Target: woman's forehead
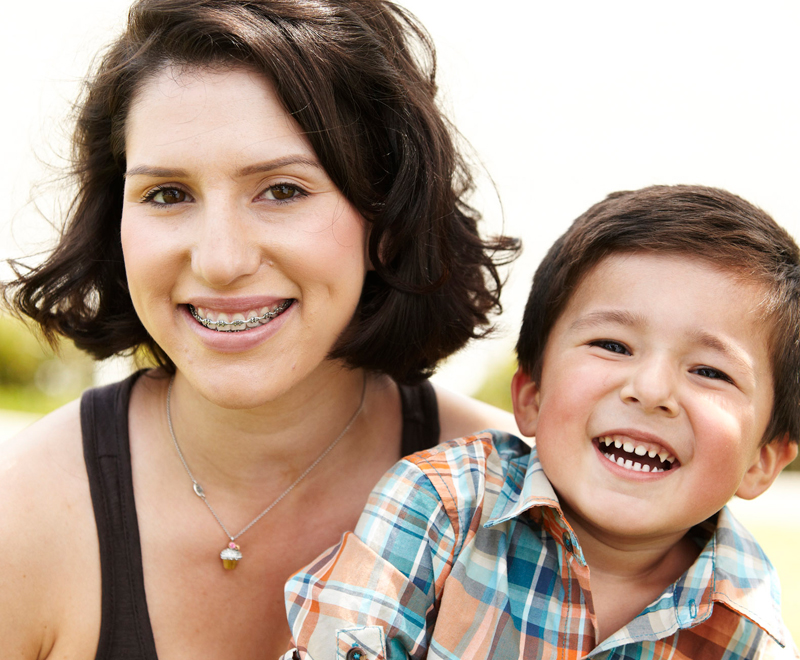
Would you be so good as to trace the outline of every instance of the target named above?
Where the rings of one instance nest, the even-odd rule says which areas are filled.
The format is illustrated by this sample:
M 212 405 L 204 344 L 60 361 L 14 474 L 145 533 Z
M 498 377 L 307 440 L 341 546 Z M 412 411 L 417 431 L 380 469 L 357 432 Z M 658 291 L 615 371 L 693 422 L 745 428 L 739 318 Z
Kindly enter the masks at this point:
M 243 162 L 274 157 L 288 151 L 316 159 L 310 143 L 300 127 L 284 108 L 268 78 L 245 68 L 166 67 L 142 84 L 132 104 L 125 127 L 126 154 L 129 166 L 136 160 L 163 157 L 169 158 L 192 154 L 196 157 L 234 157 Z

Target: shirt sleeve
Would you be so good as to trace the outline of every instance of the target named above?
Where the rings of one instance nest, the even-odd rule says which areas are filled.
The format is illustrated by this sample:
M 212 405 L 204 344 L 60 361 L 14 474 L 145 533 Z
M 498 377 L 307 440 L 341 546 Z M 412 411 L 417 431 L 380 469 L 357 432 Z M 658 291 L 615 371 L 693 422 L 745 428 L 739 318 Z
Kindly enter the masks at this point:
M 317 660 L 390 660 L 425 657 L 435 618 L 436 604 L 453 561 L 460 526 L 457 519 L 452 521 L 429 477 L 416 465 L 404 459 L 383 477 L 371 495 L 354 533 L 346 533 L 341 542 L 291 578 L 285 588 L 287 613 L 297 651 L 295 657 Z

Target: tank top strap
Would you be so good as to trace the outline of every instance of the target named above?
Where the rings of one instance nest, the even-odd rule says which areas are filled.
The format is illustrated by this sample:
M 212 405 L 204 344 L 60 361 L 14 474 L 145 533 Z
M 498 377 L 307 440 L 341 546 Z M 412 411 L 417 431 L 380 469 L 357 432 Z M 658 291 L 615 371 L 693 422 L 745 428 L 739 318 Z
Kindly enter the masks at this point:
M 142 372 L 138 372 L 122 382 L 87 391 L 81 399 L 81 419 L 84 455 L 99 540 L 102 587 L 102 618 L 96 660 L 158 660 L 146 600 L 138 523 L 134 497 L 128 427 L 128 406 L 133 385 Z
M 435 391 L 430 381 L 425 380 L 415 385 L 398 385 L 401 400 L 402 412 L 402 429 L 401 450 L 403 457 L 439 444 L 440 428 L 438 406 Z

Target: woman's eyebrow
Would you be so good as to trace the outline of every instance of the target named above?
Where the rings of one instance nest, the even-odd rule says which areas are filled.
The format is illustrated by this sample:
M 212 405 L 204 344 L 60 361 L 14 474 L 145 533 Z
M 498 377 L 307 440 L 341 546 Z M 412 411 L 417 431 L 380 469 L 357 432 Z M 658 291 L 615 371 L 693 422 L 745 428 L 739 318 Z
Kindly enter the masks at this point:
M 322 170 L 321 164 L 313 158 L 301 155 L 290 155 L 283 157 L 248 165 L 240 169 L 235 173 L 237 177 L 244 177 L 254 174 L 267 172 L 291 165 L 299 165 L 316 168 Z M 124 177 L 143 175 L 158 178 L 186 177 L 189 173 L 181 168 L 167 168 L 144 165 L 140 165 L 125 171 Z
M 178 168 L 165 168 L 142 165 L 130 169 L 125 172 L 123 176 L 126 178 L 133 176 L 142 175 L 158 178 L 185 177 L 189 174 L 185 170 Z
M 291 165 L 302 165 L 319 169 L 323 169 L 320 163 L 316 160 L 307 156 L 299 155 L 291 155 L 280 158 L 262 162 L 246 166 L 237 171 L 237 176 L 248 176 L 254 174 L 267 172 Z

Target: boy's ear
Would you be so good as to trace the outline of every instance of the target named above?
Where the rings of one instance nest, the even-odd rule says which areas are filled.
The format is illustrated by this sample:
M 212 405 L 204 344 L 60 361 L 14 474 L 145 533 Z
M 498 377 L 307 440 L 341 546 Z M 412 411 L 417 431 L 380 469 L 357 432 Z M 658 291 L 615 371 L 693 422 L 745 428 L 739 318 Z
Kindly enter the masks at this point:
M 789 441 L 788 435 L 780 439 L 769 442 L 761 447 L 756 460 L 746 473 L 736 493 L 737 496 L 743 499 L 753 499 L 767 490 L 785 466 L 789 464 L 798 455 L 798 443 Z
M 514 413 L 518 428 L 522 434 L 528 437 L 535 437 L 539 411 L 539 392 L 537 384 L 531 380 L 530 376 L 519 367 L 512 379 L 511 391 Z

